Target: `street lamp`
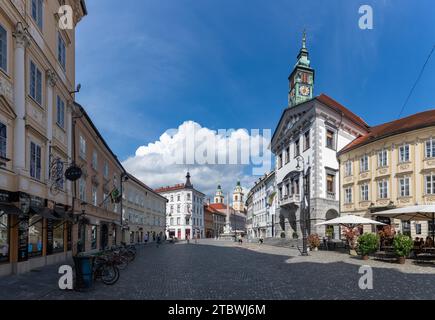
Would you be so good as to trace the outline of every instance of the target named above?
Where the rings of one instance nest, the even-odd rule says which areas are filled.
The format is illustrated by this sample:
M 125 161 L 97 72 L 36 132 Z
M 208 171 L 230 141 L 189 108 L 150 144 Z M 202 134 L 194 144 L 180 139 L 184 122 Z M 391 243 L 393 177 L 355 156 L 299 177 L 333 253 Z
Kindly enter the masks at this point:
M 307 239 L 307 212 L 309 212 L 309 193 L 308 191 L 309 187 L 307 184 L 306 179 L 308 179 L 309 171 L 310 167 L 305 174 L 305 158 L 301 155 L 299 155 L 295 158 L 298 162 L 296 168 L 297 171 L 302 172 L 303 177 L 302 184 L 303 196 L 301 200 L 300 211 L 300 223 L 302 232 L 303 240 L 303 248 L 301 254 L 303 256 L 308 256 Z M 300 164 L 302 160 L 302 169 Z

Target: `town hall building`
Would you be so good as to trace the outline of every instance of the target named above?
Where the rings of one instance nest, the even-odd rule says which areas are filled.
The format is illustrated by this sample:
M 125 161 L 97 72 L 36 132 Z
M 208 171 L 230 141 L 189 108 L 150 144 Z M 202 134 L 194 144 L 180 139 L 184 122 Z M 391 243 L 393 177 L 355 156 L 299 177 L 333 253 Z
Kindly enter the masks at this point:
M 325 94 L 314 96 L 315 71 L 311 66 L 308 50 L 306 46 L 306 36 L 304 32 L 301 50 L 297 57 L 297 62 L 289 77 L 289 86 L 288 105 L 284 110 L 272 138 L 271 149 L 276 159 L 276 166 L 275 170 L 278 201 L 276 209 L 275 230 L 275 237 L 301 238 L 300 213 L 302 206 L 308 208 L 307 212 L 308 234 L 317 233 L 321 236 L 327 234 L 335 238 L 339 237 L 338 227 L 329 226 L 315 227 L 316 224 L 339 216 L 339 164 L 337 160 L 337 151 L 341 149 L 356 138 L 367 133 L 369 127 L 366 122 L 339 103 Z

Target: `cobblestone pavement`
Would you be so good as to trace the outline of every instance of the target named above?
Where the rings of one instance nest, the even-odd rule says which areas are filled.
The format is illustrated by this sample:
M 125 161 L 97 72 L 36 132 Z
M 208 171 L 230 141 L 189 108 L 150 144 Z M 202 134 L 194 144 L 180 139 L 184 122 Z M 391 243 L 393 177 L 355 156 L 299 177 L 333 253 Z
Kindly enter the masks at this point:
M 86 299 L 119 299 L 123 300 L 138 299 L 204 300 L 263 299 L 270 300 L 299 299 L 435 299 L 435 267 L 414 266 L 409 260 L 405 266 L 375 261 L 365 261 L 343 254 L 331 252 L 312 252 L 310 257 L 300 257 L 297 251 L 290 249 L 247 243 L 240 245 L 230 242 L 203 240 L 196 244 L 169 244 L 161 246 L 149 245 L 139 250 L 138 258 L 124 270 L 118 283 L 113 286 L 106 286 L 98 282 L 91 291 L 84 293 L 59 290 L 57 286 L 58 277 L 57 267 L 48 267 L 25 275 L 0 278 L 0 299 L 51 299 L 55 300 Z M 374 290 L 359 290 L 358 281 L 361 276 L 358 272 L 359 268 L 363 264 L 373 266 Z

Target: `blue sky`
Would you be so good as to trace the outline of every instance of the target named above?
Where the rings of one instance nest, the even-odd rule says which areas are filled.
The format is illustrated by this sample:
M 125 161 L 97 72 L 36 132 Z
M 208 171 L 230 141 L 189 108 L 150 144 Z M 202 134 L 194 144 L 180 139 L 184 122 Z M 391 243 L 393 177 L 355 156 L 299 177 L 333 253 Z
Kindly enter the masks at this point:
M 169 128 L 177 128 L 186 121 L 191 120 L 209 129 L 232 128 L 267 128 L 274 129 L 287 102 L 288 77 L 300 48 L 302 31 L 306 27 L 311 61 L 316 71 L 315 94 L 326 93 L 349 108 L 372 125 L 395 119 L 435 41 L 435 7 L 432 0 L 400 0 L 354 1 L 348 0 L 312 1 L 204 0 L 87 0 L 89 14 L 79 25 L 77 32 L 77 81 L 82 84 L 82 91 L 76 98 L 87 110 L 115 153 L 123 160 L 133 156 L 139 147 L 159 140 L 160 136 Z M 406 115 L 435 107 L 435 59 L 434 55 L 405 110 Z M 374 13 L 374 30 L 360 30 L 358 26 L 358 8 L 363 4 L 372 5 Z

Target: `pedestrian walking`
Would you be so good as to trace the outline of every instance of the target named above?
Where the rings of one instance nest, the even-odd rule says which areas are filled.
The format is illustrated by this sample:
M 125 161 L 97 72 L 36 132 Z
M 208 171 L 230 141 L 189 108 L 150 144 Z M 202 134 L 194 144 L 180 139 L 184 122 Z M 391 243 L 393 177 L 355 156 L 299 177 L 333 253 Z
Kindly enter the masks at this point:
M 161 240 L 159 235 L 158 235 L 156 240 L 156 244 L 157 248 L 159 247 Z
M 190 242 L 190 236 L 188 235 L 186 235 L 186 240 L 188 245 Z

